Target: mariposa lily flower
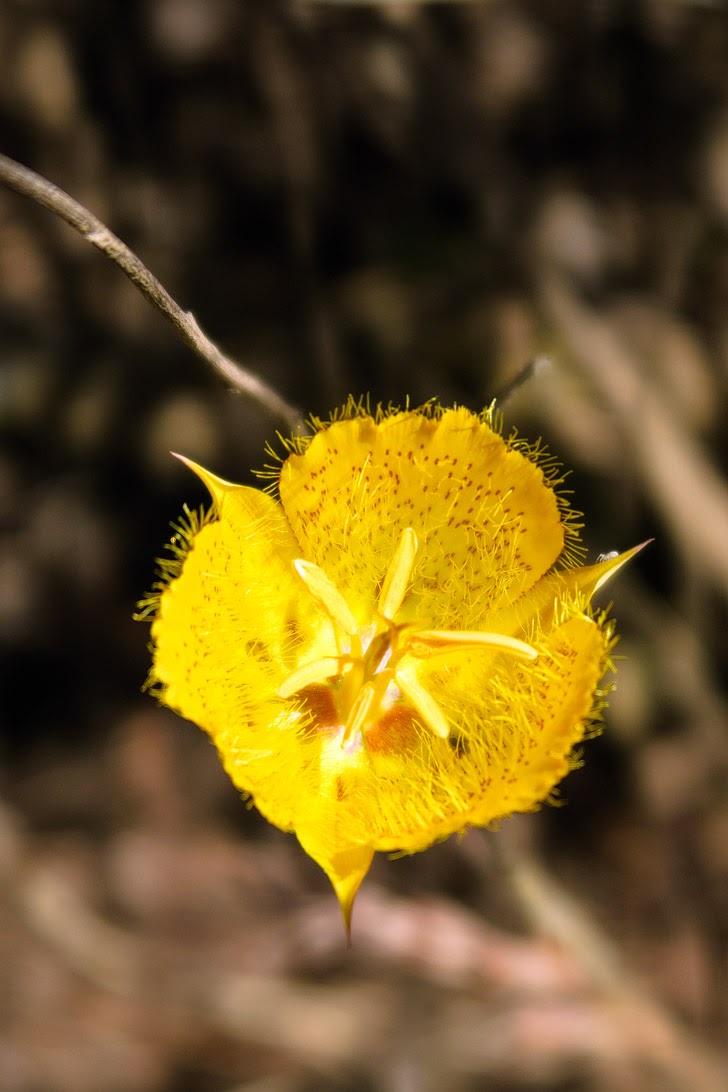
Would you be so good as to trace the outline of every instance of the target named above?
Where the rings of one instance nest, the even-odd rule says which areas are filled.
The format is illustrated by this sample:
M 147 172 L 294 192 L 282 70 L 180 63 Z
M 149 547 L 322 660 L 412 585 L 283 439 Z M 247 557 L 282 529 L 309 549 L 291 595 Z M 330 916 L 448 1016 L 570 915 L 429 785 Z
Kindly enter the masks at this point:
M 490 411 L 477 415 L 463 408 L 376 411 L 352 403 L 331 421 L 313 421 L 313 435 L 291 439 L 266 491 L 230 483 L 185 459 L 212 494 L 211 512 L 180 523 L 158 585 L 141 607 L 152 616 L 153 665 L 149 679 L 161 700 L 209 733 L 233 782 L 274 826 L 295 833 L 302 847 L 330 877 L 349 929 L 353 900 L 376 851 L 419 851 L 454 833 L 537 807 L 574 764 L 573 749 L 593 729 L 605 699 L 601 681 L 610 663 L 612 624 L 590 606 L 591 597 L 637 550 L 583 567 L 577 518 L 561 492 L 558 469 L 543 450 L 499 435 Z

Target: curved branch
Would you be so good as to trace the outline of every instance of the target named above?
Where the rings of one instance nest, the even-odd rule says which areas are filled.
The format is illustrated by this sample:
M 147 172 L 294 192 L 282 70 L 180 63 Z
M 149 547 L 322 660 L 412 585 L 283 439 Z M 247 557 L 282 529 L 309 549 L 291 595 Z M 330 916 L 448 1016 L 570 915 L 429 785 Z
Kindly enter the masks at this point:
M 85 207 L 47 179 L 0 153 L 0 181 L 13 190 L 48 209 L 74 228 L 89 242 L 111 259 L 127 276 L 147 300 L 170 321 L 184 342 L 216 371 L 234 390 L 247 396 L 258 403 L 274 416 L 284 420 L 293 431 L 302 423 L 301 413 L 284 400 L 272 387 L 225 355 L 204 333 L 192 314 L 183 310 L 131 249 Z

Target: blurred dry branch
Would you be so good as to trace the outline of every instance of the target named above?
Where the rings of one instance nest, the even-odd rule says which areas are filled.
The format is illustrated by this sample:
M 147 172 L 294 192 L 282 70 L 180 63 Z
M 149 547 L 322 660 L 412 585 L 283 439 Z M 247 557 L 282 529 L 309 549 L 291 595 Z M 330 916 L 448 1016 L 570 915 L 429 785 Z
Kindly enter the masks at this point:
M 710 576 L 725 597 L 728 592 L 728 487 L 688 432 L 684 419 L 668 405 L 655 383 L 643 375 L 639 359 L 632 356 L 608 322 L 584 304 L 565 280 L 552 276 L 542 283 L 543 302 L 558 331 L 565 349 L 593 384 L 597 396 L 612 413 L 615 426 L 622 431 L 629 452 L 648 491 L 662 511 L 666 523 L 683 556 Z

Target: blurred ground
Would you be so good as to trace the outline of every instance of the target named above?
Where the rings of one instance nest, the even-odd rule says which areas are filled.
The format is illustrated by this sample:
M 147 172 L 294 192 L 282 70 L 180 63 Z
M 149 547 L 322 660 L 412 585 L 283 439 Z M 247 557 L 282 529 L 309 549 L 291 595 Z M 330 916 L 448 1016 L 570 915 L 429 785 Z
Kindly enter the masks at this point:
M 147 669 L 146 632 L 130 618 L 181 503 L 203 501 L 202 489 L 167 453 L 178 449 L 234 480 L 244 480 L 280 424 L 222 387 L 112 266 L 48 213 L 0 188 L 0 651 L 2 655 L 0 811 L 0 1087 L 6 1092 L 694 1092 L 728 1088 L 728 745 L 727 739 L 728 453 L 728 12 L 721 2 L 566 0 L 367 4 L 305 0 L 6 0 L 0 7 L 0 149 L 61 184 L 127 240 L 212 337 L 306 411 L 327 412 L 353 390 L 386 401 L 487 403 L 529 359 L 548 352 L 555 364 L 517 391 L 507 406 L 507 423 L 546 440 L 569 466 L 591 556 L 654 536 L 656 542 L 613 587 L 624 658 L 603 736 L 586 747 L 586 764 L 563 787 L 566 804 L 402 861 L 378 861 L 356 904 L 353 950 L 345 951 L 334 895 L 291 838 L 271 829 L 237 800 L 205 738 L 139 693 Z

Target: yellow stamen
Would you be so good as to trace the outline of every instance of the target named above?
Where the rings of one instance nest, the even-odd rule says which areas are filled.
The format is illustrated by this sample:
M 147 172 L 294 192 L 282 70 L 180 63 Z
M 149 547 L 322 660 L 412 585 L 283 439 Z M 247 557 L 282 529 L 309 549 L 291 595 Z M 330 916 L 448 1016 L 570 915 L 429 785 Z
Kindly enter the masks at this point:
M 424 659 L 449 653 L 488 650 L 505 651 L 520 659 L 533 660 L 539 655 L 533 646 L 509 635 L 480 631 L 420 630 L 395 625 L 395 618 L 403 602 L 411 577 L 418 545 L 414 530 L 408 527 L 403 530 L 380 591 L 377 613 L 390 629 L 366 640 L 342 594 L 322 569 L 313 563 L 300 559 L 294 561 L 295 570 L 312 595 L 338 629 L 350 639 L 349 646 L 339 649 L 342 655 L 319 658 L 296 668 L 278 688 L 278 697 L 287 698 L 311 685 L 324 682 L 336 676 L 344 676 L 338 702 L 344 725 L 342 746 L 359 734 L 365 735 L 369 724 L 378 714 L 390 682 L 394 681 L 428 727 L 441 739 L 449 736 L 448 722 L 436 700 L 418 679 L 412 659 Z M 391 654 L 390 665 L 381 668 L 388 647 Z
M 446 718 L 436 701 L 417 679 L 413 670 L 400 668 L 395 673 L 394 678 L 401 691 L 409 700 L 429 728 L 439 737 L 444 739 L 448 737 L 450 729 Z
M 378 696 L 376 687 L 369 683 L 360 688 L 348 718 L 342 740 L 342 744 L 346 744 L 351 739 L 360 731 L 364 731 L 368 719 Z
M 296 559 L 293 563 L 295 570 L 314 598 L 324 609 L 334 623 L 344 632 L 351 636 L 357 633 L 358 627 L 357 622 L 343 596 L 322 569 L 317 565 L 302 559 Z
M 389 621 L 393 620 L 402 603 L 409 584 L 418 545 L 417 537 L 412 527 L 404 528 L 388 570 L 381 589 L 378 602 L 378 609 L 380 614 Z
M 422 659 L 439 654 L 470 649 L 494 648 L 509 652 L 521 659 L 534 660 L 538 655 L 537 650 L 525 642 L 509 636 L 495 633 L 476 631 L 454 631 L 420 630 L 413 632 L 407 636 L 405 645 L 407 653 L 416 658 Z
M 344 661 L 337 657 L 325 657 L 303 665 L 294 670 L 279 687 L 277 692 L 279 697 L 287 698 L 310 685 L 322 682 L 342 673 L 344 666 Z

